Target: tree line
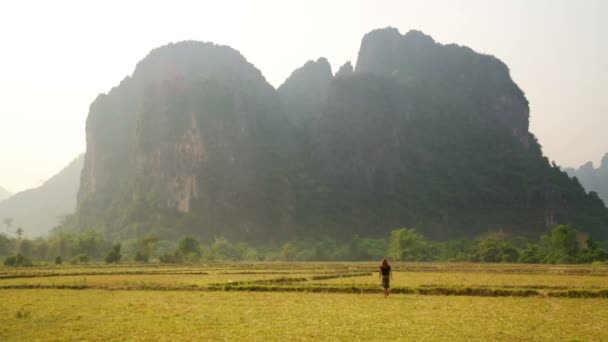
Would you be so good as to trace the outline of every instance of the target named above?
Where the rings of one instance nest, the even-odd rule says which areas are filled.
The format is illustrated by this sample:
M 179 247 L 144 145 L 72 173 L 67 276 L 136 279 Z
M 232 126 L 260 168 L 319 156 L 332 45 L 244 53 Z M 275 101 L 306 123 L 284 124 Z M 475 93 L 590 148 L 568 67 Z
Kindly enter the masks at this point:
M 501 231 L 471 240 L 431 241 L 412 228 L 402 228 L 393 230 L 389 238 L 383 239 L 366 238 L 355 236 L 348 240 L 338 241 L 328 237 L 317 239 L 296 239 L 284 242 L 253 245 L 243 242 L 232 242 L 219 236 L 211 241 L 203 242 L 189 235 L 177 241 L 162 240 L 155 236 L 149 236 L 117 242 L 107 240 L 104 235 L 96 231 L 56 233 L 47 238 L 26 239 L 20 233 L 12 238 L 0 232 L 0 254 L 6 266 L 29 266 L 35 264 L 84 264 L 92 262 L 120 263 L 125 262 L 148 263 L 188 263 L 222 261 L 370 261 L 388 257 L 396 261 L 440 261 L 569 264 L 580 263 L 608 263 L 608 252 L 604 246 L 567 225 L 561 225 L 554 228 L 551 233 L 534 240 L 518 236 L 509 236 Z

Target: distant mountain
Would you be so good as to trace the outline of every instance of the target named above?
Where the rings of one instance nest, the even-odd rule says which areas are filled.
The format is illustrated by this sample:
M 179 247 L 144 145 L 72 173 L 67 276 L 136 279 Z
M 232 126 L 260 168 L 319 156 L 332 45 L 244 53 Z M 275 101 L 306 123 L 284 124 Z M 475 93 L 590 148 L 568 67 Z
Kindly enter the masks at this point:
M 2 187 L 0 185 L 0 202 L 2 202 L 4 200 L 9 198 L 12 194 Z
M 392 28 L 372 31 L 363 37 L 356 64 L 345 63 L 334 76 L 326 58 L 309 61 L 293 72 L 276 91 L 239 52 L 229 47 L 190 41 L 171 44 L 152 50 L 120 84 L 92 102 L 87 122 L 87 150 L 78 199 L 78 210 L 66 227 L 103 230 L 113 240 L 154 234 L 169 239 L 187 235 L 210 239 L 218 236 L 247 241 L 270 241 L 296 237 L 349 239 L 356 234 L 365 237 L 387 237 L 394 228 L 412 227 L 432 239 L 470 238 L 492 230 L 538 237 L 559 224 L 570 224 L 600 240 L 608 239 L 608 211 L 597 197 L 589 194 L 543 155 L 535 136 L 529 132 L 529 105 L 524 93 L 512 80 L 507 66 L 498 59 L 455 44 L 442 45 L 418 30 L 403 34 Z
M 608 205 L 608 152 L 603 158 L 598 169 L 594 168 L 593 162 L 590 161 L 582 165 L 578 169 L 572 168 L 565 168 L 564 170 L 571 176 L 577 178 L 587 191 L 595 191 L 603 201 Z
M 57 174 L 48 180 L 40 187 L 20 192 L 0 203 L 0 219 L 9 218 L 14 218 L 13 231 L 18 227 L 22 227 L 26 236 L 32 237 L 43 236 L 47 234 L 53 228 L 57 226 L 63 216 L 73 213 L 76 208 L 76 200 L 80 179 L 80 174 L 82 170 L 84 162 L 84 155 L 81 155 Z

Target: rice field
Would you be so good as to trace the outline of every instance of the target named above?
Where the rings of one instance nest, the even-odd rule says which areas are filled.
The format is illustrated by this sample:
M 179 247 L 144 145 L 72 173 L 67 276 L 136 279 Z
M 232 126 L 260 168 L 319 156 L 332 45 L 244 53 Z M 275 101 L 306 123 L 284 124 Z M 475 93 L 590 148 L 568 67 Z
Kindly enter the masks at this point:
M 249 341 L 318 340 L 358 340 L 541 341 L 608 341 L 608 266 L 585 265 L 567 266 L 483 264 L 399 263 L 393 265 L 392 295 L 387 299 L 382 297 L 375 263 L 230 263 L 201 265 L 122 265 L 56 266 L 13 269 L 0 267 L 0 341 L 106 341 L 245 340 Z

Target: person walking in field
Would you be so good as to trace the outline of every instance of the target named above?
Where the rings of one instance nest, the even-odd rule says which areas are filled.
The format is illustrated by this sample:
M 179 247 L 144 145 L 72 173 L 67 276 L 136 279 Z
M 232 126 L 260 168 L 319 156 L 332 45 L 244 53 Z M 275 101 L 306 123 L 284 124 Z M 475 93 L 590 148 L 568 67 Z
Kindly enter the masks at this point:
M 379 273 L 379 277 L 382 281 L 382 285 L 384 289 L 384 295 L 386 299 L 389 296 L 390 280 L 392 280 L 392 274 L 391 267 L 388 262 L 387 258 L 382 258 Z

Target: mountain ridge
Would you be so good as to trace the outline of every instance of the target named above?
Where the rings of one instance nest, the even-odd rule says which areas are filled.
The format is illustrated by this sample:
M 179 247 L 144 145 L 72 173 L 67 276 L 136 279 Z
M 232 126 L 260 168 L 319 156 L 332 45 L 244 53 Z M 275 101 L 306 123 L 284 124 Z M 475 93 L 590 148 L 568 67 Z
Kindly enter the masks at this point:
M 36 188 L 26 190 L 15 194 L 5 201 L 0 202 L 0 218 L 13 218 L 13 228 L 22 227 L 26 236 L 32 237 L 45 236 L 55 227 L 60 224 L 61 220 L 75 211 L 76 207 L 76 197 L 80 180 L 80 175 L 84 162 L 84 155 L 80 155 L 52 177 Z
M 398 227 L 414 227 L 431 238 L 445 239 L 475 236 L 493 230 L 537 236 L 564 222 L 601 238 L 608 237 L 608 210 L 544 157 L 536 138 L 529 131 L 529 108 L 524 93 L 512 80 L 507 66 L 498 59 L 454 44 L 443 45 L 417 30 L 402 35 L 398 30 L 390 28 L 371 31 L 363 37 L 356 66 L 347 63 L 334 75 L 326 58 L 309 61 L 293 72 L 277 90 L 237 50 L 209 43 L 189 41 L 167 45 L 152 51 L 120 85 L 93 102 L 87 122 L 87 153 L 79 192 L 78 209 L 70 225 L 78 229 L 99 229 L 115 239 L 154 234 L 169 238 L 187 234 L 205 238 L 224 236 L 235 239 L 265 241 L 291 238 L 330 236 L 344 238 L 355 235 L 381 237 Z
M 608 153 L 606 153 L 602 159 L 599 166 L 596 169 L 592 161 L 583 164 L 577 168 L 567 167 L 563 169 L 572 177 L 576 177 L 580 183 L 584 186 L 587 191 L 595 191 L 607 206 L 608 204 Z

